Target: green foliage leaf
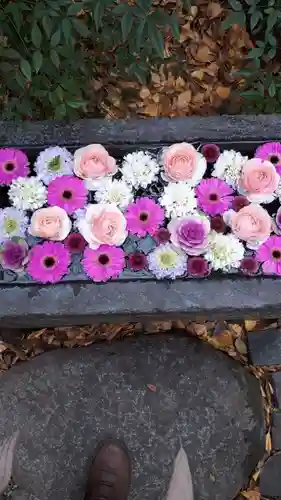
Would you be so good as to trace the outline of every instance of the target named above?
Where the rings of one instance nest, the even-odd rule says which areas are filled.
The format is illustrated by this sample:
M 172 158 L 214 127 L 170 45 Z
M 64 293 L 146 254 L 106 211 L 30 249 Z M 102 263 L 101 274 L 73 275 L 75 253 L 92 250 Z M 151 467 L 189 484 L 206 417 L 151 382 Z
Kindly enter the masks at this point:
M 54 49 L 52 49 L 50 53 L 51 60 L 56 68 L 59 68 L 60 64 L 60 58 L 56 50 Z
M 124 42 L 127 40 L 132 28 L 133 24 L 133 16 L 131 12 L 127 12 L 122 18 L 121 20 L 121 24 L 122 36 Z
M 30 64 L 27 60 L 23 59 L 22 59 L 20 63 L 20 68 L 22 73 L 27 80 L 30 81 L 31 79 L 32 70 Z
M 228 0 L 229 3 L 231 8 L 235 11 L 242 11 L 243 8 L 241 2 L 238 0 Z
M 53 28 L 53 23 L 50 17 L 46 15 L 42 19 L 42 24 L 47 37 L 49 38 L 51 35 Z
M 162 33 L 158 30 L 157 26 L 156 26 L 150 22 L 148 26 L 149 37 L 151 41 L 152 45 L 156 52 L 158 56 L 162 59 L 164 58 L 164 41 Z
M 61 32 L 59 28 L 52 36 L 50 41 L 51 47 L 55 47 L 60 43 L 61 37 Z
M 43 62 L 43 56 L 41 52 L 37 50 L 33 55 L 32 58 L 33 67 L 36 73 L 38 73 L 40 70 L 42 66 Z
M 241 26 L 244 26 L 246 21 L 246 16 L 244 11 L 238 11 L 236 12 L 230 12 L 222 24 L 222 29 L 227 29 L 231 28 L 233 24 L 237 24 Z
M 264 52 L 264 48 L 262 47 L 256 47 L 252 49 L 251 49 L 248 54 L 248 58 L 251 59 L 255 59 L 260 57 Z
M 33 44 L 36 48 L 40 48 L 42 40 L 42 34 L 37 22 L 35 22 L 32 28 L 31 35 L 31 39 Z
M 250 23 L 251 27 L 251 31 L 252 30 L 256 27 L 259 22 L 259 21 L 263 19 L 263 17 L 262 13 L 258 10 L 255 10 L 251 16 Z
M 78 34 L 82 36 L 83 38 L 87 38 L 90 34 L 90 33 L 89 29 L 88 29 L 86 24 L 82 21 L 77 19 L 74 19 L 73 22 L 73 24 Z

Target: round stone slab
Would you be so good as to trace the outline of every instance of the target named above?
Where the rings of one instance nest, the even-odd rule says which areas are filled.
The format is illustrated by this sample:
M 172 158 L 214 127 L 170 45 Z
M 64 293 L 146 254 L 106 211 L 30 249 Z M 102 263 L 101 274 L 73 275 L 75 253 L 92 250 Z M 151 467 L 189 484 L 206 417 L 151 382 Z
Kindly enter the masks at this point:
M 232 500 L 247 481 L 250 474 L 263 453 L 263 411 L 258 381 L 236 362 L 200 341 L 176 335 L 169 337 L 152 336 L 136 340 L 97 345 L 85 348 L 54 351 L 42 355 L 30 362 L 19 364 L 1 376 L 0 393 L 0 413 L 1 417 L 0 440 L 17 429 L 21 432 L 16 452 L 14 479 L 22 490 L 39 500 L 82 500 L 88 468 L 97 442 L 108 435 L 118 436 L 127 442 L 133 461 L 133 476 L 130 500 L 147 500 L 164 499 L 176 454 L 182 445 L 188 457 L 195 490 L 195 498 L 202 500 Z M 13 498 L 22 498 L 18 491 Z

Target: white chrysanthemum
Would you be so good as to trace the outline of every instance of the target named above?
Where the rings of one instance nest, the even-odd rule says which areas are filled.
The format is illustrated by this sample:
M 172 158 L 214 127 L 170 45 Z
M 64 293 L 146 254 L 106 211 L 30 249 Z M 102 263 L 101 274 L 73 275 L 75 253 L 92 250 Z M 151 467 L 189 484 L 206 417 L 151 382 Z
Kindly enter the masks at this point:
M 46 203 L 47 199 L 47 192 L 46 188 L 41 181 L 34 177 L 26 178 L 20 177 L 17 179 L 12 181 L 9 191 L 9 199 L 13 206 L 20 210 L 35 210 L 42 207 Z
M 231 150 L 225 150 L 219 157 L 215 164 L 213 169 L 212 176 L 216 177 L 224 181 L 231 186 L 235 188 L 243 165 L 249 158 L 240 154 L 242 153 Z
M 124 157 L 122 165 L 122 172 L 123 180 L 128 184 L 137 189 L 140 187 L 145 188 L 150 184 L 156 180 L 160 168 L 156 160 L 147 152 L 141 151 L 137 151 L 139 152 L 130 153 Z
M 54 147 L 50 147 L 41 152 L 37 158 L 35 162 L 35 170 L 39 179 L 43 181 L 47 185 L 55 178 L 59 176 L 66 175 L 72 175 L 74 163 L 73 162 L 73 155 L 65 148 L 56 146 Z
M 76 210 L 72 215 L 73 221 L 73 228 L 75 229 L 79 229 L 79 224 L 81 219 L 85 218 L 86 210 L 86 208 Z
M 99 186 L 95 194 L 95 198 L 98 203 L 102 203 L 104 204 L 111 203 L 115 204 L 122 209 L 126 208 L 133 199 L 133 195 L 131 187 L 122 180 L 105 179 Z
M 210 261 L 212 267 L 216 270 L 221 270 L 228 271 L 232 268 L 238 268 L 242 259 L 244 255 L 245 250 L 243 244 L 235 236 L 231 234 L 225 235 L 217 233 L 214 231 L 212 231 L 209 237 L 209 249 L 205 255 L 205 258 Z
M 28 218 L 25 213 L 13 207 L 9 207 L 0 210 L 0 242 L 4 241 L 5 239 L 9 239 L 13 237 L 24 237 L 26 230 L 28 222 Z
M 161 205 L 165 208 L 165 212 L 167 217 L 182 217 L 195 212 L 197 208 L 197 201 L 194 189 L 186 182 L 180 182 L 176 183 L 171 183 L 167 185 L 164 189 L 164 193 L 159 201 Z
M 155 248 L 148 256 L 148 262 L 149 270 L 159 279 L 167 278 L 174 279 L 184 275 L 187 269 L 187 257 L 185 253 L 180 250 L 175 248 L 172 244 L 166 243 Z

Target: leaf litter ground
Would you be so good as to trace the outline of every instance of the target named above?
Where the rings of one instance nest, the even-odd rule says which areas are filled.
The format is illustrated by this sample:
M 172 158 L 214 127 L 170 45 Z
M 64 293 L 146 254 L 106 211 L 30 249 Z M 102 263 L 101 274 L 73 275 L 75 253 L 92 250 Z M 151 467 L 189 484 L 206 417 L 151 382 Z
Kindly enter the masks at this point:
M 271 427 L 273 407 L 273 390 L 269 378 L 270 373 L 281 370 L 281 366 L 267 367 L 255 367 L 250 364 L 247 342 L 247 332 L 252 331 L 271 328 L 280 328 L 279 320 L 241 320 L 234 323 L 226 321 L 215 321 L 195 322 L 178 320 L 174 321 L 115 324 L 100 324 L 78 327 L 47 328 L 23 333 L 9 342 L 5 341 L 0 341 L 0 370 L 5 371 L 9 369 L 16 363 L 20 361 L 27 361 L 47 351 L 60 348 L 75 348 L 84 347 L 100 341 L 110 342 L 114 340 L 122 341 L 127 337 L 168 333 L 172 331 L 195 337 L 210 344 L 216 349 L 223 351 L 235 360 L 241 363 L 259 380 L 263 401 L 266 425 L 265 434 L 265 454 L 258 464 L 249 481 L 248 488 L 242 491 L 236 499 L 261 500 L 259 489 L 259 476 L 264 464 L 273 454 L 271 436 Z M 149 389 L 153 392 L 154 388 L 152 385 Z M 14 338 L 11 333 L 10 338 Z

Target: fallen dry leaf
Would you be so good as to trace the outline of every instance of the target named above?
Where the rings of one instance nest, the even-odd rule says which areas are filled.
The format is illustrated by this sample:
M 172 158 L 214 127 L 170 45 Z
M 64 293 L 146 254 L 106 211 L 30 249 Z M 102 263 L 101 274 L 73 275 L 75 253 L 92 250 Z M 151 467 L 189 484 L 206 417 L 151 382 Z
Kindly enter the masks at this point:
M 155 393 L 156 391 L 157 390 L 155 385 L 151 384 L 147 384 L 147 387 L 150 391 Z
M 260 500 L 261 497 L 260 494 L 259 490 L 255 489 L 253 490 L 245 491 L 241 492 L 241 496 L 242 495 L 248 500 Z
M 223 12 L 223 8 L 222 7 L 219 3 L 215 2 L 211 2 L 208 4 L 207 11 L 207 16 L 213 19 L 220 16 Z
M 198 60 L 200 62 L 206 62 L 204 63 L 214 60 L 214 53 L 213 55 L 208 45 L 200 45 L 195 55 L 197 61 Z
M 244 341 L 239 338 L 238 337 L 235 341 L 235 347 L 240 354 L 246 355 L 247 353 L 247 346 Z
M 174 464 L 173 471 L 169 486 L 167 495 L 165 500 L 194 500 L 193 487 L 191 474 L 187 457 L 185 452 L 183 448 L 181 447 L 176 457 Z
M 230 93 L 230 87 L 222 86 L 218 86 L 216 90 L 217 95 L 223 99 L 227 99 L 229 97 Z
M 192 94 L 191 90 L 186 90 L 186 91 L 182 93 L 178 96 L 177 107 L 182 109 L 182 108 L 187 108 L 191 100 Z
M 257 324 L 257 321 L 253 320 L 245 320 L 245 327 L 248 332 L 254 330 Z

